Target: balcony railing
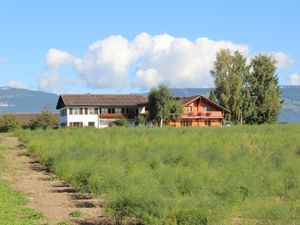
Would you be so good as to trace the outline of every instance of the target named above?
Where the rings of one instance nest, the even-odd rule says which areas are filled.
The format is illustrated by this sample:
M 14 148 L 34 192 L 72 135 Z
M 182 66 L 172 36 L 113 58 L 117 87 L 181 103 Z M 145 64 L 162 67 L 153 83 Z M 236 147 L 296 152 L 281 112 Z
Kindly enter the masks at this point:
M 181 116 L 186 117 L 199 117 L 208 118 L 223 117 L 223 115 L 221 111 L 211 111 L 203 112 L 205 111 L 201 111 L 199 112 L 193 112 L 185 113 Z

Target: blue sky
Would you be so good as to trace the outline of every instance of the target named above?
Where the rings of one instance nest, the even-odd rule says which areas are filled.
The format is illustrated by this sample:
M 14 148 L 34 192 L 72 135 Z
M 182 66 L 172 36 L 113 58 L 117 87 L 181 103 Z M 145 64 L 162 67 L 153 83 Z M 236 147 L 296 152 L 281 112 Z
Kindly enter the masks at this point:
M 12 0 L 8 1 L 0 0 L 0 86 L 12 86 L 56 92 L 91 92 L 95 93 L 128 92 L 137 92 L 146 90 L 160 82 L 166 82 L 172 87 L 209 87 L 213 82 L 209 73 L 215 51 L 224 47 L 242 51 L 248 58 L 260 52 L 272 55 L 279 61 L 278 77 L 281 84 L 300 84 L 300 32 L 299 28 L 300 16 L 299 12 L 300 4 L 297 0 L 275 1 L 198 1 L 160 1 L 156 0 L 146 1 L 97 0 L 75 1 L 62 0 L 40 1 L 36 0 L 20 1 Z

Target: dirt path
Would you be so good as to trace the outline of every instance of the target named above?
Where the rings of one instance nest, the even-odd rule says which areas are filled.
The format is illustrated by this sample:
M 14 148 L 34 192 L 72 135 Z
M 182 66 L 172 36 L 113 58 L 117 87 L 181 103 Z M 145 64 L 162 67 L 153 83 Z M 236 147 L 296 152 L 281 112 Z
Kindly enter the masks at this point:
M 103 211 L 103 204 L 101 200 L 92 198 L 90 195 L 77 193 L 73 188 L 65 184 L 63 181 L 59 180 L 52 174 L 45 172 L 42 167 L 37 161 L 30 157 L 26 156 L 26 148 L 20 144 L 17 138 L 13 137 L 2 137 L 3 144 L 11 150 L 5 152 L 4 156 L 6 159 L 9 168 L 4 175 L 4 179 L 12 181 L 12 188 L 19 191 L 24 192 L 28 194 L 29 203 L 26 207 L 32 208 L 43 213 L 44 216 L 43 223 L 56 224 L 63 221 L 70 223 L 83 225 L 102 224 L 100 225 L 111 224 L 101 216 Z M 68 215 L 78 209 L 83 214 L 78 218 L 74 218 Z

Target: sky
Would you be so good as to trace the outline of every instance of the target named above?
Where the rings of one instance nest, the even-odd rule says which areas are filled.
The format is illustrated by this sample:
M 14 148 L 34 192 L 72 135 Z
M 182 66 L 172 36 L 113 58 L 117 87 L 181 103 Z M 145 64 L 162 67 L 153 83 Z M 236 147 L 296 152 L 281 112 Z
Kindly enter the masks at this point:
M 204 87 L 213 87 L 213 80 L 210 74 L 217 51 L 223 48 L 240 51 L 249 60 L 258 53 L 270 55 L 277 60 L 277 74 L 280 84 L 285 85 L 290 84 L 295 85 L 300 84 L 300 16 L 299 12 L 300 0 L 264 0 L 239 1 L 227 0 L 213 0 L 209 1 L 191 0 L 182 1 L 178 0 L 105 0 L 54 0 L 48 1 L 28 0 L 24 1 L 10 0 L 0 0 L 0 86 L 8 86 L 59 93 L 134 93 L 146 91 L 160 83 L 165 83 L 172 87 L 182 88 L 189 87 L 197 88 Z

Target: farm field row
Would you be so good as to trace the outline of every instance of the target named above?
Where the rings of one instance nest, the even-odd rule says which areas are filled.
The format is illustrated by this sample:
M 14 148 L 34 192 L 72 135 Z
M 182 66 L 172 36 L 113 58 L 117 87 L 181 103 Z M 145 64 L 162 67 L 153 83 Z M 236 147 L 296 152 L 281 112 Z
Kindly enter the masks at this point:
M 41 131 L 27 131 L 21 130 L 15 133 L 27 146 L 31 154 L 35 155 L 46 167 L 68 182 L 74 185 L 78 190 L 90 192 L 105 198 L 105 206 L 107 215 L 125 224 L 134 223 L 157 225 L 243 224 L 300 224 L 300 125 L 265 125 L 263 126 L 244 126 L 216 128 L 121 128 L 117 127 L 99 130 L 95 129 L 64 129 Z
M 43 217 L 42 214 L 31 209 L 24 207 L 26 205 L 27 201 L 23 194 L 12 190 L 9 186 L 9 184 L 2 179 L 1 176 L 6 168 L 6 163 L 4 159 L 3 154 L 6 149 L 1 140 L 2 136 L 0 136 L 0 225 L 37 225 L 39 219 Z

